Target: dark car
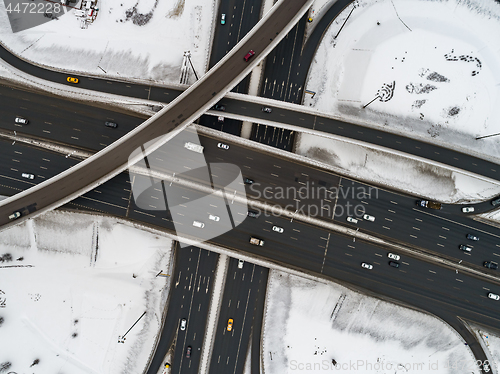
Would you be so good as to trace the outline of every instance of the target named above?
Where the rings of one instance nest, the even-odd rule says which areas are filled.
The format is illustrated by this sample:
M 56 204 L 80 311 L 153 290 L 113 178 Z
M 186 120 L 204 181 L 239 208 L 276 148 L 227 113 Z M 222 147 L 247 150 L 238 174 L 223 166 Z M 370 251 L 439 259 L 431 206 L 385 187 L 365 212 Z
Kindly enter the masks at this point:
M 467 234 L 466 238 L 473 241 L 478 241 L 479 239 L 480 238 L 472 234 Z
M 500 197 L 497 198 L 491 201 L 491 204 L 494 206 L 500 205 Z
M 105 122 L 105 126 L 113 128 L 117 128 L 118 125 L 116 123 L 112 122 Z
M 221 111 L 225 111 L 225 109 L 226 109 L 224 105 L 220 104 L 215 104 L 217 105 L 214 105 L 213 109 L 216 110 Z
M 188 346 L 186 350 L 186 358 L 190 358 L 191 357 L 192 347 L 190 346 Z
M 498 266 L 499 265 L 495 262 L 491 261 L 485 261 L 483 264 L 484 267 L 494 270 L 497 270 Z
M 254 183 L 254 180 L 253 180 L 249 178 L 245 178 L 244 181 L 244 183 L 250 185 Z
M 471 252 L 473 248 L 467 245 L 460 245 L 459 248 L 464 251 L 469 252 Z
M 389 261 L 389 265 L 392 267 L 399 268 L 399 266 L 400 266 L 398 262 L 393 261 Z
M 259 214 L 259 212 L 251 210 L 250 209 L 247 213 L 247 217 L 248 216 L 252 218 L 258 218 Z
M 252 50 L 250 50 L 244 57 L 244 59 L 247 63 L 251 57 L 255 55 L 255 52 Z

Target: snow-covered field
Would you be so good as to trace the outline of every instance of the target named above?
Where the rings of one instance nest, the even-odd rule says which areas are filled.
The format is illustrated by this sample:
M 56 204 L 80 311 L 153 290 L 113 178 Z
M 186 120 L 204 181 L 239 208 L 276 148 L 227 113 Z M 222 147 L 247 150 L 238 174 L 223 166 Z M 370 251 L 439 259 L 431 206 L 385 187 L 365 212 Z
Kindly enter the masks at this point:
M 297 154 L 317 160 L 329 165 L 343 169 L 346 174 L 369 181 L 373 181 L 400 190 L 416 195 L 449 203 L 465 203 L 482 201 L 500 195 L 500 185 L 487 182 L 456 172 L 411 159 L 341 141 L 308 134 L 301 134 L 297 139 L 295 150 Z
M 184 51 L 190 51 L 192 62 L 198 74 L 203 74 L 207 69 L 216 0 L 125 0 L 115 1 L 103 0 L 98 3 L 100 9 L 95 22 L 87 29 L 81 30 L 73 9 L 58 19 L 30 29 L 13 33 L 4 6 L 4 2 L 0 2 L 0 37 L 2 42 L 17 54 L 27 59 L 44 65 L 71 71 L 92 73 L 97 75 L 127 78 L 149 79 L 161 83 L 178 84 Z
M 443 144 L 450 143 L 460 147 L 500 158 L 500 144 L 497 136 L 476 141 L 476 137 L 500 133 L 500 113 L 497 109 L 500 105 L 500 50 L 497 43 L 500 38 L 500 3 L 493 0 L 440 0 L 436 1 L 420 0 L 360 0 L 338 37 L 334 38 L 353 7 L 347 7 L 328 30 L 319 48 L 305 89 L 316 92 L 314 99 L 307 93 L 304 104 L 325 111 L 339 114 L 343 117 L 385 126 L 409 135 L 414 134 Z M 366 109 L 361 108 L 377 97 Z
M 460 338 L 450 327 L 434 317 L 359 294 L 333 283 L 316 282 L 285 273 L 272 270 L 266 302 L 264 336 L 262 352 L 265 373 L 311 373 L 416 374 L 465 374 L 478 373 L 473 355 Z M 332 367 L 332 360 L 336 361 L 337 367 Z
M 168 278 L 155 275 L 161 270 L 170 272 L 171 240 L 135 228 L 116 219 L 74 213 L 50 212 L 38 218 L 0 233 L 0 365 L 11 363 L 6 372 L 29 373 L 70 373 L 74 374 L 105 373 L 141 373 L 151 353 L 158 332 L 168 291 L 167 286 Z M 124 343 L 117 343 L 119 339 L 146 310 L 148 312 L 127 335 Z

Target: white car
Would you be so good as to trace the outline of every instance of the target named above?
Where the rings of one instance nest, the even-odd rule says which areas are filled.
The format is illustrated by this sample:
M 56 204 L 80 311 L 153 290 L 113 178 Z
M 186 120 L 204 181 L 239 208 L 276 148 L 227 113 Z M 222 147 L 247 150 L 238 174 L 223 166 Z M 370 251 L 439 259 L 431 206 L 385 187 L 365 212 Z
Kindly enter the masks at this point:
M 361 267 L 366 268 L 364 269 L 369 269 L 369 270 L 373 269 L 373 265 L 366 263 L 362 262 L 364 263 L 361 263 Z
M 500 300 L 500 296 L 496 294 L 492 293 L 488 293 L 488 298 L 495 300 L 498 300 L 496 301 Z
M 187 323 L 186 319 L 182 319 L 181 322 L 180 326 L 180 330 L 183 331 L 186 329 L 186 325 Z
M 400 260 L 400 256 L 396 254 L 390 253 L 388 253 L 388 258 L 392 259 L 396 261 Z
M 463 207 L 462 210 L 463 213 L 469 213 L 474 212 L 474 207 Z
M 358 223 L 358 220 L 356 218 L 352 217 L 347 217 L 346 220 L 351 223 L 356 224 Z
M 200 228 L 204 228 L 205 224 L 203 222 L 197 221 L 193 221 L 193 226 Z
M 222 143 L 218 143 L 217 147 L 225 150 L 229 150 L 229 145 Z
M 209 214 L 209 219 L 214 221 L 216 222 L 220 221 L 220 217 L 218 216 L 213 215 Z
M 19 117 L 19 116 L 15 118 L 15 123 L 26 124 L 30 123 L 29 122 L 26 118 L 22 117 Z
M 284 231 L 285 230 L 281 227 L 275 226 L 273 226 L 272 230 L 279 233 L 283 233 Z
M 21 213 L 19 212 L 14 212 L 13 214 L 9 215 L 9 219 L 12 220 L 16 219 L 20 217 L 21 217 Z
M 34 174 L 24 173 L 22 173 L 22 177 L 29 179 L 33 179 L 35 178 Z
M 364 214 L 363 217 L 364 220 L 371 221 L 371 222 L 375 221 L 375 217 L 367 214 Z
M 238 262 L 238 268 L 241 269 L 243 268 L 244 260 L 239 259 Z
M 218 116 L 218 122 L 224 122 L 224 117 L 222 116 Z

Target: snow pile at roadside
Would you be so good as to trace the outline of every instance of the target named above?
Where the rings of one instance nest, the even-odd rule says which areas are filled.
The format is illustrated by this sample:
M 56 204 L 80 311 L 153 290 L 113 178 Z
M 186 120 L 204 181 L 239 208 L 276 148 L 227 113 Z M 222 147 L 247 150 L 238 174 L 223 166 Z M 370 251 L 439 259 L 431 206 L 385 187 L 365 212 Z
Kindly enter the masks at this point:
M 500 336 L 495 335 L 483 330 L 484 329 L 475 328 L 474 331 L 478 338 L 482 340 L 484 344 L 483 345 L 489 352 L 491 355 L 491 359 L 494 361 L 492 366 L 494 370 L 494 372 L 498 372 L 498 363 L 500 363 Z
M 296 372 L 319 373 L 331 372 L 340 373 L 404 373 L 433 374 L 438 373 L 463 374 L 478 373 L 473 355 L 453 330 L 439 320 L 428 315 L 356 293 L 333 283 L 316 282 L 285 273 L 271 270 L 266 306 L 262 353 L 266 373 L 292 373 Z M 332 360 L 336 360 L 337 366 L 332 367 Z
M 305 88 L 316 93 L 313 99 L 306 93 L 304 104 L 328 112 L 338 113 L 345 118 L 388 127 L 405 134 L 413 134 L 445 144 L 450 143 L 460 147 L 500 158 L 500 144 L 496 137 L 479 140 L 475 138 L 500 132 L 500 113 L 497 109 L 500 104 L 500 69 L 500 50 L 497 43 L 500 38 L 500 3 L 490 0 L 480 2 L 473 0 L 464 2 L 457 0 L 442 1 L 408 0 L 380 1 L 360 0 L 337 39 L 334 38 L 353 8 L 349 5 L 332 24 L 319 47 Z M 380 97 L 365 109 L 361 108 L 377 97 Z
M 4 2 L 0 2 L 0 29 L 1 41 L 17 54 L 27 59 L 44 65 L 77 72 L 88 72 L 93 74 L 126 78 L 150 79 L 162 83 L 178 84 L 184 51 L 190 51 L 192 62 L 199 76 L 206 72 L 210 47 L 215 1 L 202 0 L 151 1 L 146 0 L 123 0 L 119 1 L 100 1 L 98 14 L 95 22 L 86 29 L 80 29 L 78 20 L 74 15 L 74 8 L 55 21 L 51 21 L 30 29 L 13 33 L 6 13 Z
M 368 181 L 372 181 L 381 184 L 416 195 L 448 203 L 472 203 L 489 199 L 500 194 L 500 185 L 494 184 L 473 178 L 466 175 L 407 158 L 336 140 L 308 134 L 301 134 L 297 139 L 295 153 L 345 170 L 346 174 Z
M 52 373 L 105 373 L 142 372 L 153 349 L 156 335 L 159 331 L 166 298 L 164 289 L 169 279 L 154 276 L 169 265 L 172 241 L 125 225 L 116 219 L 64 212 L 52 212 L 0 233 L 1 278 L 0 297 L 0 364 L 10 363 L 9 372 Z M 127 335 L 124 344 L 118 343 L 119 339 L 146 310 L 148 312 Z

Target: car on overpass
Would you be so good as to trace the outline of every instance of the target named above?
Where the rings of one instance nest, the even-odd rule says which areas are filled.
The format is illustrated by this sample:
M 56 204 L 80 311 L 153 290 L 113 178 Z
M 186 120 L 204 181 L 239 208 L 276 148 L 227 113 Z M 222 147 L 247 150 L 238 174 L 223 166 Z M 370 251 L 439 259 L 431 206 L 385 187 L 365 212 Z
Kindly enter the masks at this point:
M 222 13 L 224 14 L 221 14 L 221 18 L 220 22 L 223 26 L 226 22 L 226 14 Z
M 191 357 L 192 347 L 190 346 L 188 346 L 186 350 L 186 354 L 185 356 L 186 358 L 190 358 Z
M 186 328 L 187 322 L 185 318 L 184 317 L 181 321 L 180 328 L 181 331 L 184 331 Z
M 232 331 L 233 323 L 233 319 L 231 318 L 228 319 L 227 327 L 227 331 Z
M 470 213 L 474 212 L 474 207 L 463 207 L 462 210 L 463 213 Z
M 254 56 L 255 54 L 256 53 L 252 50 L 250 50 L 244 57 L 244 59 L 247 63 L 250 59 L 250 58 Z
M 16 212 L 12 213 L 14 214 L 9 215 L 9 219 L 12 220 L 14 220 L 20 217 L 21 217 L 21 213 L 18 211 Z
M 79 79 L 74 77 L 67 77 L 67 81 L 71 83 L 77 84 L 79 81 Z

